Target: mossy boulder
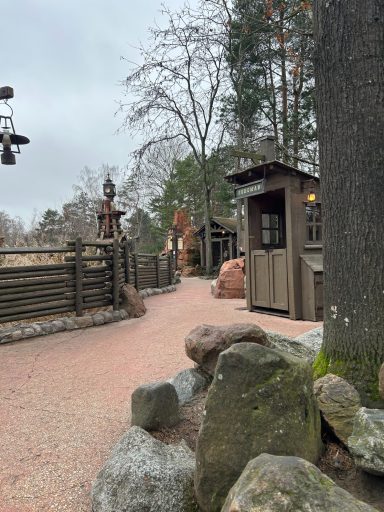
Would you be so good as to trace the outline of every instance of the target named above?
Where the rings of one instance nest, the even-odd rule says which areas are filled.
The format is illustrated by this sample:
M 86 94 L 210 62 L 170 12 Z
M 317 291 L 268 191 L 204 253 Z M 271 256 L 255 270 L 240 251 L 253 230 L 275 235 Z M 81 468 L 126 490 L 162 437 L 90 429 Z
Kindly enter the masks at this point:
M 376 475 L 384 477 L 384 409 L 370 409 L 362 407 L 355 416 L 353 432 L 348 441 L 348 446 L 353 456 L 356 465 L 366 472 Z
M 286 457 L 263 454 L 249 462 L 238 480 L 229 493 L 221 512 L 284 512 L 288 511 L 339 512 L 378 512 L 373 507 L 358 500 L 346 491 L 339 487 L 315 466 L 307 461 L 296 457 Z
M 313 463 L 317 461 L 322 449 L 320 427 L 320 415 L 313 393 L 312 371 L 308 363 L 289 354 L 255 344 L 239 343 L 224 351 L 219 357 L 213 382 L 208 392 L 205 414 L 197 442 L 196 459 L 195 491 L 200 506 L 204 512 L 215 512 L 220 510 L 230 489 L 240 475 L 249 460 L 265 452 L 277 455 L 289 455 L 302 457 Z
M 131 399 L 131 422 L 132 426 L 138 426 L 146 430 L 156 430 L 162 427 L 170 427 L 178 423 L 180 419 L 179 412 L 179 399 L 175 388 L 170 382 L 155 382 L 139 386 L 132 394 Z

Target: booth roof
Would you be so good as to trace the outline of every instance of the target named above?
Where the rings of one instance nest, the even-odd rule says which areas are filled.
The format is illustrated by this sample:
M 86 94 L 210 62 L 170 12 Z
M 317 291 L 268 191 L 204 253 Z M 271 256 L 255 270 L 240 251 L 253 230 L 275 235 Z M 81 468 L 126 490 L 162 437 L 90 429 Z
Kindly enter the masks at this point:
M 313 175 L 286 164 L 277 160 L 268 162 L 264 162 L 248 168 L 243 171 L 225 176 L 225 180 L 232 184 L 240 185 L 252 182 L 261 179 L 265 176 L 272 174 L 284 173 L 285 174 L 297 175 L 306 179 L 313 179 L 319 182 L 319 178 Z

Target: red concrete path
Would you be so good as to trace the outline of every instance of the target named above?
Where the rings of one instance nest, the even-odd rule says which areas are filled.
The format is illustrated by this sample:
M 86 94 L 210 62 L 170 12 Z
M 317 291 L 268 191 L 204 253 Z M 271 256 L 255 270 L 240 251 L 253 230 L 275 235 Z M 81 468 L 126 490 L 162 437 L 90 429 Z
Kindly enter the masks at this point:
M 146 298 L 147 314 L 141 318 L 79 331 L 58 334 L 0 346 L 0 512 L 64 511 L 79 512 L 90 512 L 89 493 L 90 485 L 114 444 L 129 426 L 130 393 L 140 384 L 170 377 L 180 370 L 193 365 L 184 353 L 183 337 L 199 323 L 225 324 L 236 322 L 252 322 L 264 328 L 295 336 L 317 326 L 310 322 L 298 322 L 236 309 L 245 305 L 243 300 L 214 300 L 209 293 L 210 282 L 194 278 L 184 280 L 175 293 Z

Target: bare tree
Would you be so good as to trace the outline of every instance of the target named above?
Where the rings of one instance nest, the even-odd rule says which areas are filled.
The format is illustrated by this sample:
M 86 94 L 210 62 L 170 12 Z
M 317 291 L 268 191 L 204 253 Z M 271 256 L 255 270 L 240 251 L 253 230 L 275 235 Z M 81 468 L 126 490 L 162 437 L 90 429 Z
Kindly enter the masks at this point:
M 211 20 L 216 14 L 209 4 L 201 2 L 197 11 L 188 6 L 177 12 L 173 12 L 166 8 L 162 11 L 167 19 L 167 26 L 163 28 L 156 26 L 150 30 L 151 37 L 148 46 L 140 46 L 143 62 L 138 65 L 133 65 L 127 78 L 123 81 L 127 95 L 135 97 L 134 101 L 120 104 L 125 116 L 123 127 L 132 133 L 141 135 L 145 142 L 134 154 L 139 162 L 149 149 L 165 141 L 182 140 L 189 146 L 200 169 L 203 178 L 204 214 L 206 229 L 206 271 L 210 274 L 212 267 L 210 220 L 211 214 L 211 191 L 214 184 L 211 168 L 208 164 L 209 156 L 220 148 L 223 141 L 225 131 L 223 125 L 216 122 L 222 90 L 224 74 L 224 49 L 220 44 L 216 44 L 211 36 L 212 26 Z

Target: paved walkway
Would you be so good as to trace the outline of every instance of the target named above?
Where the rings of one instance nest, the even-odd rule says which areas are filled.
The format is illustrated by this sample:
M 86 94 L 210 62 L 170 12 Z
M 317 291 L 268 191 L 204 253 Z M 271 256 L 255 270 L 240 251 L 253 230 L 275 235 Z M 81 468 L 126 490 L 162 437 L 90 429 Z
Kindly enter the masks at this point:
M 169 378 L 182 369 L 193 365 L 185 355 L 183 338 L 192 328 L 201 323 L 228 324 L 235 322 L 252 322 L 264 328 L 295 336 L 319 325 L 311 322 L 294 322 L 287 319 L 253 313 L 237 309 L 246 306 L 243 300 L 215 300 L 210 295 L 210 282 L 196 278 L 184 280 L 175 293 L 146 298 L 147 314 L 141 318 L 79 331 L 75 331 L 37 338 L 0 347 L 0 512 L 33 512 L 52 511 L 90 512 L 89 492 L 91 484 L 116 441 L 129 427 L 131 392 L 142 383 Z

